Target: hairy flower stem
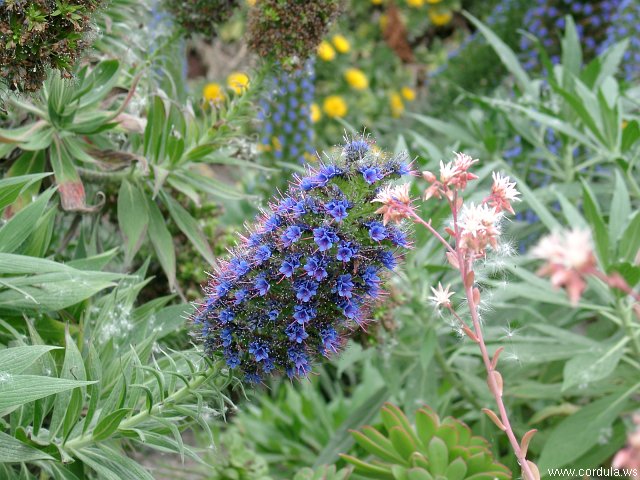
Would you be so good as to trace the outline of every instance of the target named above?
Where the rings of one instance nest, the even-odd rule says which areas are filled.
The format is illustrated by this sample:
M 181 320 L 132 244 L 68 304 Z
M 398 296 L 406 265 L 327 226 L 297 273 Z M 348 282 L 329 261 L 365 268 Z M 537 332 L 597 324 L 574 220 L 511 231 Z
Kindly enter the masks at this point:
M 473 334 L 466 334 L 479 345 L 485 368 L 488 376 L 487 383 L 497 405 L 500 418 L 501 428 L 506 434 L 520 466 L 525 480 L 538 480 L 527 460 L 522 448 L 512 429 L 503 400 L 503 390 L 501 377 L 496 368 L 496 362 L 492 361 L 486 346 L 478 313 L 479 291 L 474 287 L 473 278 L 473 258 L 469 258 L 460 244 L 460 231 L 458 223 L 458 203 L 457 192 L 453 199 L 449 201 L 453 217 L 453 231 L 455 239 L 455 249 L 426 221 L 414 213 L 411 217 L 416 223 L 424 226 L 442 243 L 446 246 L 448 251 L 454 255 L 458 262 L 460 275 L 463 283 L 473 326 Z
M 167 397 L 162 402 L 155 405 L 150 410 L 144 409 L 137 414 L 121 422 L 116 431 L 134 428 L 151 417 L 161 412 L 162 408 L 166 405 L 176 403 L 188 397 L 197 389 L 208 381 L 219 372 L 220 364 L 214 364 L 205 371 L 198 374 L 187 384 Z M 93 433 L 85 435 L 81 435 L 65 443 L 63 448 L 73 451 L 77 451 L 98 442 L 94 438 Z

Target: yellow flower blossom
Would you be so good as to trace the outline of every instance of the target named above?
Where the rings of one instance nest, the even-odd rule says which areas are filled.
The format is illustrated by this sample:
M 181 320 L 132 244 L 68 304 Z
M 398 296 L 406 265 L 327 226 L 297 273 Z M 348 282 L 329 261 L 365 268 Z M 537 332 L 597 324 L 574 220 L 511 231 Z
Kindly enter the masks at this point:
M 336 53 L 334 49 L 329 42 L 323 40 L 317 47 L 317 53 L 320 58 L 325 61 L 330 61 L 334 59 L 336 55 Z
M 395 92 L 390 95 L 389 101 L 392 117 L 396 118 L 400 117 L 403 113 L 405 108 L 400 93 Z
M 331 118 L 339 118 L 344 117 L 347 113 L 348 109 L 347 105 L 345 101 L 341 96 L 335 95 L 330 96 L 326 97 L 323 103 L 323 109 L 327 116 Z
M 367 89 L 369 84 L 368 79 L 363 71 L 355 68 L 350 68 L 346 70 L 344 75 L 347 82 L 353 89 L 358 90 L 362 90 Z
M 232 72 L 227 78 L 227 86 L 237 94 L 242 94 L 247 88 L 249 84 L 249 78 L 247 74 L 240 72 Z
M 350 45 L 349 41 L 342 35 L 338 34 L 332 38 L 333 45 L 338 52 L 344 54 L 344 53 L 348 53 L 350 49 Z
M 246 0 L 247 5 L 251 6 L 251 7 L 255 6 L 256 2 L 256 0 Z
M 415 8 L 419 8 L 423 6 L 424 1 L 422 0 L 407 0 L 408 7 L 409 6 Z
M 443 11 L 429 10 L 428 14 L 431 21 L 435 26 L 443 26 L 449 24 L 453 17 L 452 11 Z
M 437 4 L 441 2 L 443 0 L 427 0 L 425 1 L 429 4 Z
M 222 102 L 226 98 L 222 87 L 219 83 L 212 82 L 205 85 L 203 89 L 203 96 L 206 101 L 216 103 Z
M 386 29 L 388 22 L 388 18 L 386 14 L 381 14 L 379 20 L 379 24 L 382 31 L 386 30 Z
M 371 0 L 371 3 L 375 5 L 379 5 L 383 3 L 383 0 Z
M 315 103 L 312 103 L 310 107 L 310 116 L 312 123 L 316 123 L 321 119 L 322 115 L 320 107 Z
M 282 149 L 282 145 L 278 137 L 274 136 L 271 139 L 273 147 L 276 151 L 281 151 Z
M 403 96 L 406 101 L 411 101 L 415 100 L 416 96 L 416 92 L 412 88 L 405 86 L 406 87 L 402 87 L 401 92 L 402 98 Z

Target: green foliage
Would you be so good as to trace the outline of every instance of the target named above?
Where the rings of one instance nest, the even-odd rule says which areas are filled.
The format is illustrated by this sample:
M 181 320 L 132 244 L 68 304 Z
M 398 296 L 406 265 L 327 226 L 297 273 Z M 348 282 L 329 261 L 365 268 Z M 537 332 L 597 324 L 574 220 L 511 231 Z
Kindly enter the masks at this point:
M 66 76 L 70 76 L 72 67 L 82 52 L 88 46 L 87 34 L 91 29 L 91 15 L 102 4 L 100 0 L 81 1 L 77 0 L 51 2 L 40 0 L 25 2 L 18 0 L 6 0 L 0 8 L 0 75 L 11 89 L 22 91 L 38 91 L 47 75 L 47 69 L 52 68 Z
M 187 1 L 167 0 L 163 0 L 164 6 L 171 15 L 173 20 L 181 27 L 186 35 L 201 34 L 208 38 L 212 38 L 216 36 L 216 31 L 219 24 L 229 19 L 233 12 L 238 6 L 238 0 L 193 0 Z
M 470 429 L 463 423 L 451 417 L 447 417 L 441 421 L 435 413 L 426 408 L 419 409 L 416 414 L 415 429 L 401 410 L 391 404 L 386 404 L 381 413 L 385 429 L 383 433 L 372 427 L 365 427 L 361 430 L 352 433 L 357 443 L 377 460 L 371 463 L 349 455 L 341 456 L 348 462 L 355 466 L 355 472 L 367 478 L 404 480 L 419 479 L 423 480 L 510 479 L 511 475 L 508 469 L 494 460 L 487 441 L 481 437 L 473 436 Z

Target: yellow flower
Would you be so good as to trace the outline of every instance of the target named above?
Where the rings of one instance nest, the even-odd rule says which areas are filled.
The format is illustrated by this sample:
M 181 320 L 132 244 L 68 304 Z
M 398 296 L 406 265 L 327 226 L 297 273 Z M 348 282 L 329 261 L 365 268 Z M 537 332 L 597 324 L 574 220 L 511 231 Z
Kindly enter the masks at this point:
M 428 14 L 431 21 L 435 26 L 443 26 L 448 24 L 452 20 L 453 16 L 452 11 L 446 11 L 440 12 L 433 10 L 429 10 Z
M 408 101 L 414 101 L 416 97 L 416 93 L 412 88 L 404 86 L 406 87 L 402 87 L 401 92 L 402 97 Z
M 407 0 L 407 4 L 411 7 L 415 8 L 419 8 L 423 6 L 423 0 Z
M 316 123 L 321 119 L 322 115 L 320 108 L 316 103 L 312 103 L 310 107 L 310 116 L 312 123 Z
M 249 77 L 245 73 L 239 72 L 232 72 L 227 78 L 227 86 L 237 94 L 241 94 L 247 89 L 249 82 Z
M 248 5 L 252 7 L 255 6 L 256 2 L 256 0 L 246 0 L 246 2 Z
M 381 30 L 385 31 L 388 23 L 388 18 L 386 14 L 382 14 L 379 18 L 379 23 Z
M 282 145 L 278 137 L 274 136 L 273 136 L 271 140 L 272 140 L 272 144 L 274 149 L 277 151 L 281 151 L 282 149 Z
M 203 89 L 203 96 L 206 101 L 216 103 L 222 102 L 224 100 L 225 96 L 223 89 L 220 84 L 213 82 L 205 85 Z
M 384 0 L 371 0 L 371 3 L 375 5 L 379 5 L 383 3 L 381 2 Z
M 328 42 L 323 40 L 317 47 L 317 53 L 320 58 L 325 61 L 330 61 L 334 59 L 336 55 L 334 48 Z
M 441 2 L 443 0 L 426 0 L 428 4 L 436 4 Z
M 345 75 L 344 75 L 347 82 L 353 89 L 358 90 L 363 90 L 369 87 L 368 80 L 364 72 L 358 69 L 354 68 L 350 68 L 346 70 Z
M 391 113 L 394 118 L 398 118 L 403 114 L 404 110 L 404 104 L 401 95 L 395 92 L 390 95 L 389 103 L 391 109 Z
M 329 118 L 343 117 L 346 115 L 348 110 L 347 105 L 345 101 L 341 96 L 336 95 L 333 95 L 326 97 L 323 103 L 323 109 Z
M 343 53 L 348 53 L 350 49 L 350 44 L 348 40 L 342 35 L 338 34 L 339 35 L 335 35 L 332 39 L 333 44 L 336 50 L 340 53 L 345 54 Z

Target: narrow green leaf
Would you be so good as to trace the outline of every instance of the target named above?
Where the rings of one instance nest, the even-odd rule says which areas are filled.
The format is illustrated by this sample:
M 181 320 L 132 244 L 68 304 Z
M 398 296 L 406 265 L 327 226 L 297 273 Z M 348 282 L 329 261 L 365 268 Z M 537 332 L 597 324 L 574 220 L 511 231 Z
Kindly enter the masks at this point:
M 596 250 L 601 262 L 605 268 L 609 265 L 610 258 L 609 253 L 610 244 L 609 243 L 609 233 L 603 219 L 597 200 L 588 184 L 581 179 L 583 188 L 583 208 L 585 216 L 593 230 Z
M 0 372 L 11 374 L 20 374 L 30 367 L 34 363 L 44 354 L 52 350 L 61 348 L 62 347 L 43 345 L 30 345 L 8 348 L 0 351 Z
M 0 412 L 4 412 L 9 409 L 42 398 L 64 391 L 79 387 L 88 385 L 95 382 L 80 381 L 43 376 L 31 375 L 16 375 L 0 372 Z
M 636 211 L 631 218 L 620 240 L 619 247 L 619 256 L 624 260 L 628 262 L 634 262 L 635 259 L 640 249 L 640 211 Z
M 616 169 L 615 172 L 615 182 L 613 192 L 613 196 L 609 216 L 609 228 L 611 245 L 616 245 L 621 236 L 623 229 L 628 222 L 632 212 L 629 194 L 626 184 L 620 172 Z
M 39 196 L 38 199 L 14 215 L 0 230 L 0 252 L 4 252 L 11 253 L 16 251 L 25 241 L 36 226 L 55 190 L 49 189 Z
M 145 196 L 137 184 L 132 183 L 125 179 L 121 184 L 117 201 L 117 212 L 119 225 L 125 240 L 125 264 L 129 265 L 135 254 L 142 244 L 149 222 Z
M 149 217 L 149 237 L 153 245 L 161 265 L 168 279 L 170 289 L 173 290 L 175 286 L 176 276 L 176 264 L 173 240 L 161 212 L 153 200 L 147 198 L 146 200 Z
M 41 173 L 39 174 L 32 174 L 0 179 L 0 211 L 15 201 L 24 190 L 34 183 L 52 174 L 48 173 Z
M 493 31 L 472 15 L 467 12 L 463 12 L 463 15 L 474 24 L 495 51 L 506 68 L 515 78 L 523 92 L 529 93 L 533 97 L 537 96 L 532 83 L 527 74 L 520 64 L 516 55 L 505 42 L 500 39 Z
M 0 432 L 0 463 L 11 463 L 28 462 L 36 460 L 53 460 L 53 457 L 42 451 L 27 445 L 21 442 L 15 438 L 3 432 Z
M 615 344 L 602 349 L 600 352 L 595 351 L 573 357 L 565 364 L 563 377 L 564 378 L 562 390 L 565 391 L 575 386 L 583 385 L 587 385 L 607 377 L 614 371 L 621 359 L 624 353 L 624 346 L 628 342 L 629 338 L 624 338 Z
M 116 410 L 103 418 L 102 418 L 93 431 L 93 439 L 97 442 L 107 439 L 117 430 L 121 422 L 132 409 L 127 408 L 123 408 Z
M 195 219 L 174 199 L 169 195 L 162 191 L 162 198 L 167 206 L 170 214 L 177 225 L 207 262 L 211 265 L 216 261 L 210 246 L 202 230 Z

